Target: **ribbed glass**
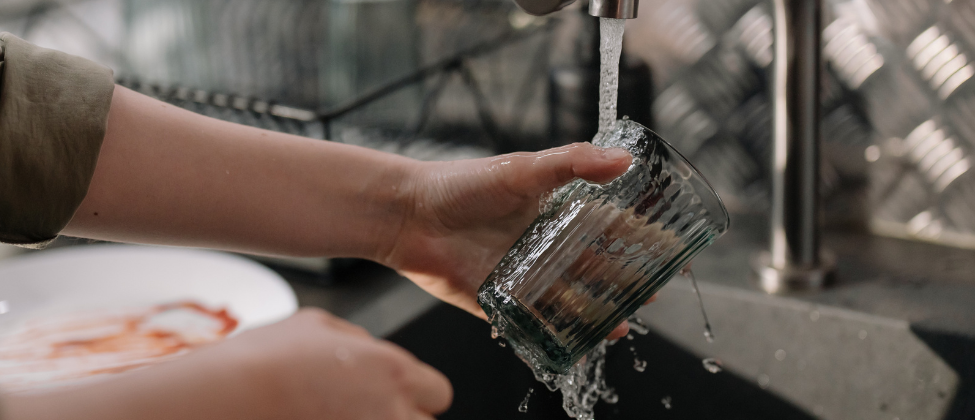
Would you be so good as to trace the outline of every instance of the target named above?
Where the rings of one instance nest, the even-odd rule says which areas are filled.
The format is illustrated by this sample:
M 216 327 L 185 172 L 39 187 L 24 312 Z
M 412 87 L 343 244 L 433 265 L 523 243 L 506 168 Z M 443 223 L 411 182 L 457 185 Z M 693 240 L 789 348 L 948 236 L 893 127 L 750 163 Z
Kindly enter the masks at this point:
M 729 225 L 728 213 L 720 199 L 701 174 L 669 144 L 647 128 L 628 120 L 619 120 L 612 132 L 594 142 L 597 146 L 625 148 L 633 154 L 634 162 L 626 173 L 609 184 L 597 185 L 578 180 L 556 190 L 537 218 L 496 267 L 479 290 L 479 303 L 519 356 L 535 368 L 551 372 L 564 373 L 636 310 L 696 255 L 726 231 Z

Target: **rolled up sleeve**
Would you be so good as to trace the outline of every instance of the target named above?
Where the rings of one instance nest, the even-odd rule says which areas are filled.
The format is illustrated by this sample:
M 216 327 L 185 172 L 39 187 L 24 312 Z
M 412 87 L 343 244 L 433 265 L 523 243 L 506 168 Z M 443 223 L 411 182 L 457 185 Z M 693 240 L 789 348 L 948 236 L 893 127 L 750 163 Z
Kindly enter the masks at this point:
M 105 132 L 114 86 L 112 70 L 85 59 L 35 46 L 8 33 L 0 33 L 0 242 L 40 248 L 55 238 L 71 219 L 87 193 Z

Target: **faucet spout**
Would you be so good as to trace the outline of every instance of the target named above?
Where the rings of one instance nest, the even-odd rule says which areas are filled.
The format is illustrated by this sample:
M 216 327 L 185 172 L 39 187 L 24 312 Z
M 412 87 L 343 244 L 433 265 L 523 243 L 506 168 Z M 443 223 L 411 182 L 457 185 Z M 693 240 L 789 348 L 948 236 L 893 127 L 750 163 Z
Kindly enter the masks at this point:
M 593 16 L 599 17 L 621 19 L 633 19 L 637 17 L 639 0 L 590 0 L 589 14 Z
M 622 19 L 632 19 L 637 17 L 638 0 L 590 0 L 589 14 L 596 17 L 600 17 Z M 574 2 L 576 0 L 513 0 L 517 5 L 528 14 L 539 16 L 543 16 L 558 11 Z

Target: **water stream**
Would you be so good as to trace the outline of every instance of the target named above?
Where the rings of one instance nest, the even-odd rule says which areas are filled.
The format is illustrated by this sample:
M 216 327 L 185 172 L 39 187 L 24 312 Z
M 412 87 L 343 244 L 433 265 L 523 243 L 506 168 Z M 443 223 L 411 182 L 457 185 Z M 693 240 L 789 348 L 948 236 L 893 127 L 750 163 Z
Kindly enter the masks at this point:
M 715 338 L 703 301 L 696 279 L 690 267 L 688 266 L 681 270 L 680 274 L 685 277 L 690 279 L 692 283 L 692 287 L 696 295 L 703 318 L 705 324 L 704 329 L 704 336 L 709 343 L 713 342 Z
M 619 66 L 622 49 L 622 41 L 625 19 L 600 18 L 600 61 L 599 108 L 598 131 L 596 138 L 600 137 L 611 130 L 617 119 L 617 106 L 619 75 Z
M 618 401 L 618 394 L 606 384 L 605 369 L 607 347 L 615 343 L 604 340 L 589 353 L 566 374 L 554 374 L 536 370 L 533 375 L 551 391 L 560 391 L 563 396 L 563 408 L 570 417 L 579 420 L 594 420 L 594 405 L 600 400 L 613 405 Z M 599 92 L 599 129 L 594 140 L 598 139 L 611 130 L 617 119 L 617 106 L 619 75 L 619 65 L 622 48 L 622 40 L 625 19 L 600 18 L 600 58 L 601 62 Z M 688 268 L 681 272 L 692 280 L 705 320 L 705 336 L 710 343 L 714 337 L 693 275 Z M 638 317 L 634 316 L 629 319 L 631 331 L 644 336 L 650 330 Z M 639 359 L 633 347 L 631 347 L 634 357 L 634 369 L 642 373 L 647 368 L 647 361 Z M 531 389 L 517 409 L 522 413 L 527 412 L 528 402 L 533 390 Z M 540 202 L 540 212 L 549 211 L 550 199 L 544 197 Z M 492 338 L 497 338 L 505 333 L 492 327 Z M 668 396 L 662 402 L 669 410 L 671 402 Z

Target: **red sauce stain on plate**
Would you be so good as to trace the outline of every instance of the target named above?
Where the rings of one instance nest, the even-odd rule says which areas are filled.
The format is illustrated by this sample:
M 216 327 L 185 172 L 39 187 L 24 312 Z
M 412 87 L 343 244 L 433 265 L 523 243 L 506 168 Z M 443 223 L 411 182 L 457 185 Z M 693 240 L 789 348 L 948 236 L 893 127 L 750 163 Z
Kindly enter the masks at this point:
M 238 322 L 226 309 L 213 310 L 193 301 L 181 301 L 137 309 L 87 312 L 53 317 L 33 319 L 0 338 L 0 387 L 5 393 L 72 384 L 82 380 L 123 372 L 177 357 L 199 346 L 221 340 L 236 329 Z

